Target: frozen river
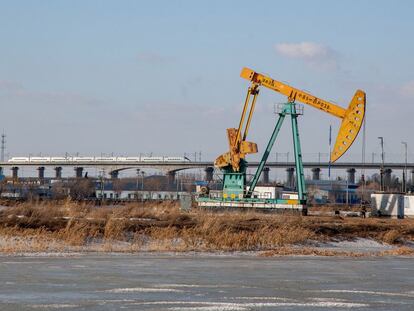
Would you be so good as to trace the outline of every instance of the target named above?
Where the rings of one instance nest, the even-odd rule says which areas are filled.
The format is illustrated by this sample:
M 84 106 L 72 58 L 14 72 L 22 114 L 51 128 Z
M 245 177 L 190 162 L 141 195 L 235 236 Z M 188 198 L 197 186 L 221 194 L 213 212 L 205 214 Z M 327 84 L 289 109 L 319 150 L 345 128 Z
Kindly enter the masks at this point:
M 297 257 L 261 258 L 250 255 L 221 256 L 217 255 L 197 255 L 147 254 L 143 255 L 121 254 L 83 254 L 63 257 L 39 256 L 0 256 L 0 310 L 161 310 L 190 310 L 194 311 L 233 310 L 408 310 L 414 310 L 414 260 L 410 258 L 363 258 Z

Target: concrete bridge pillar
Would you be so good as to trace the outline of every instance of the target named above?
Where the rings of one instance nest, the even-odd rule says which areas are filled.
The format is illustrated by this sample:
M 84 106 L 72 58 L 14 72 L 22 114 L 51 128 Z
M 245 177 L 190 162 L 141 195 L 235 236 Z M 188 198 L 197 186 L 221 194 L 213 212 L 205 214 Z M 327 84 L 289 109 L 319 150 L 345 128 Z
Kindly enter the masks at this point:
M 270 181 L 269 176 L 270 169 L 269 167 L 265 167 L 263 170 L 263 177 L 262 182 L 265 184 L 269 184 Z
M 392 169 L 388 168 L 387 168 L 385 169 L 384 170 L 384 187 L 386 191 L 389 191 L 391 184 L 391 179 Z
M 209 167 L 205 168 L 205 181 L 209 182 L 213 181 L 213 177 L 214 169 L 213 167 Z
M 13 167 L 11 168 L 12 172 L 12 178 L 16 180 L 18 179 L 18 173 L 19 167 Z
M 321 169 L 319 168 L 312 168 L 312 180 L 320 180 L 320 173 Z
M 0 167 L 0 175 L 3 175 L 3 169 L 4 168 Z
M 286 169 L 287 175 L 287 177 L 286 186 L 290 188 L 294 188 L 294 168 L 292 167 Z
M 175 181 L 176 172 L 174 171 L 168 171 L 167 173 L 167 177 L 168 187 L 172 187 L 174 185 Z
M 355 184 L 355 174 L 356 170 L 354 168 L 351 168 L 347 169 L 347 180 L 349 184 Z
M 111 179 L 118 179 L 119 175 L 119 171 L 111 171 L 110 173 Z
M 75 167 L 74 170 L 75 170 L 75 174 L 76 178 L 82 178 L 83 176 L 83 167 Z
M 44 180 L 45 174 L 45 167 L 39 167 L 37 168 L 38 172 L 38 176 L 39 180 L 42 180 L 40 181 Z
M 56 167 L 54 168 L 55 170 L 55 178 L 57 179 L 61 179 L 62 177 L 62 167 Z

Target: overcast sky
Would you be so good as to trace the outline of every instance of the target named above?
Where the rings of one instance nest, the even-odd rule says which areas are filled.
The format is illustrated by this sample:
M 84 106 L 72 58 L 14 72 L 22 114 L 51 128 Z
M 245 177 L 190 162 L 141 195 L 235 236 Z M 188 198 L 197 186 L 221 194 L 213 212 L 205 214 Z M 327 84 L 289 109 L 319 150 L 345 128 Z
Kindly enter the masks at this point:
M 151 152 L 155 155 L 175 155 L 201 151 L 203 159 L 213 159 L 227 148 L 225 128 L 237 126 L 248 82 L 238 76 L 245 65 L 347 108 L 356 88 L 367 92 L 367 159 L 371 159 L 371 152 L 379 152 L 378 136 L 384 136 L 387 153 L 397 159 L 401 158 L 403 140 L 408 142 L 410 151 L 414 149 L 414 59 L 413 20 L 414 2 L 408 1 L 358 1 L 53 1 L 11 1 L 0 1 L 0 81 L 1 127 L 7 133 L 9 155 L 42 154 L 60 155 L 66 152 L 90 155 L 113 152 L 118 155 L 131 155 Z M 304 154 L 314 154 L 328 151 L 328 127 L 332 124 L 335 135 L 340 123 L 338 119 L 309 107 L 305 107 L 305 114 L 299 121 Z M 264 149 L 276 120 L 272 104 L 283 102 L 286 98 L 269 90 L 262 89 L 248 140 L 257 142 L 260 150 Z M 290 124 L 286 122 L 275 151 L 286 152 L 291 150 Z M 357 157 L 361 150 L 360 137 L 349 153 Z

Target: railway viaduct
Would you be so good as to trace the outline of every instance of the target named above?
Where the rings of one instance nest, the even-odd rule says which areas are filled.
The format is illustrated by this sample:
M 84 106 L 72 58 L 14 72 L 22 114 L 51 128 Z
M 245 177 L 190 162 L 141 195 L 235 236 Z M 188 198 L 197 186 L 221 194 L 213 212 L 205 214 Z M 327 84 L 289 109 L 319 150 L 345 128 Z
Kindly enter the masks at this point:
M 74 170 L 74 177 L 81 178 L 85 168 L 92 168 L 103 169 L 110 174 L 111 178 L 117 178 L 120 171 L 131 169 L 146 168 L 161 170 L 173 181 L 175 177 L 176 172 L 189 169 L 205 169 L 205 181 L 212 181 L 214 173 L 214 165 L 212 161 L 204 161 L 192 162 L 188 161 L 176 162 L 151 162 L 137 161 L 133 162 L 113 161 L 109 162 L 87 161 L 83 162 L 65 161 L 60 162 L 12 162 L 0 162 L 0 172 L 5 173 L 6 169 L 11 170 L 11 175 L 14 179 L 18 178 L 19 167 L 34 167 L 38 169 L 38 179 L 44 179 L 46 167 L 54 169 L 56 179 L 62 178 L 62 167 L 72 167 Z M 382 164 L 378 163 L 344 162 L 337 162 L 332 164 L 325 162 L 303 162 L 305 168 L 311 169 L 312 173 L 312 180 L 320 180 L 320 173 L 322 169 L 339 169 L 346 170 L 347 174 L 347 180 L 351 183 L 355 183 L 355 175 L 357 169 L 376 170 L 384 169 L 384 179 L 385 183 L 391 180 L 391 175 L 393 170 L 404 170 L 405 168 L 411 172 L 411 180 L 414 180 L 414 163 L 403 163 L 391 162 Z M 294 175 L 295 166 L 295 162 L 268 162 L 263 172 L 262 178 L 265 183 L 269 181 L 269 173 L 272 168 L 286 168 L 286 181 L 292 180 Z M 249 162 L 249 167 L 257 167 L 260 162 Z

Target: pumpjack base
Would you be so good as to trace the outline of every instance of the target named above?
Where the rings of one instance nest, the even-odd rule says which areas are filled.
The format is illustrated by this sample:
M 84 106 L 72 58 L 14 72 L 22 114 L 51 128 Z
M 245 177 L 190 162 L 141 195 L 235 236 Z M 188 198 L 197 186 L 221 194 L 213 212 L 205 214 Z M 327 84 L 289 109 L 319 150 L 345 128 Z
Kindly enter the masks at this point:
M 306 216 L 307 210 L 306 203 L 299 200 L 295 200 L 275 199 L 253 199 L 233 200 L 229 200 L 198 197 L 196 200 L 198 207 L 202 208 L 217 209 L 219 210 L 224 209 L 231 209 L 248 210 L 252 209 L 257 210 L 280 212 L 287 212 L 300 213 Z

